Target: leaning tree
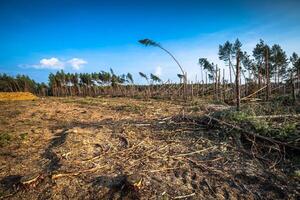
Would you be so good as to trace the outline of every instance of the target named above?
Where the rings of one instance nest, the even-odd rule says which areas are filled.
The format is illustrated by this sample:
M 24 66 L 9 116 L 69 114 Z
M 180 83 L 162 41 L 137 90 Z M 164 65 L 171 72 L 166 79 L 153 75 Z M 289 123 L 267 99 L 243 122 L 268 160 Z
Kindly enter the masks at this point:
M 202 68 L 208 72 L 209 78 L 209 79 L 214 80 L 215 74 L 215 69 L 214 64 L 209 62 L 207 59 L 208 58 L 200 58 L 198 62 L 201 68 Z
M 183 90 L 184 96 L 185 99 L 186 97 L 186 88 L 187 80 L 187 76 L 182 67 L 178 61 L 173 54 L 163 47 L 163 46 L 156 42 L 150 39 L 141 39 L 143 40 L 139 40 L 139 44 L 140 43 L 146 46 L 150 46 L 157 47 L 161 49 L 166 52 L 166 53 L 172 57 L 172 58 L 176 63 L 180 69 L 183 76 L 184 88 L 184 92 Z
M 146 74 L 145 74 L 141 72 L 139 72 L 139 75 L 146 80 L 149 85 L 149 80 Z
M 216 71 L 214 63 L 210 63 L 207 59 L 208 58 L 200 58 L 198 61 L 198 63 L 202 69 L 207 71 L 208 72 L 208 76 L 210 80 L 215 80 L 216 78 Z M 216 96 L 217 91 L 216 93 L 216 84 L 217 84 L 215 81 L 214 88 L 214 92 Z
M 150 79 L 151 79 L 153 83 L 157 83 L 155 82 L 160 83 L 162 80 L 159 78 L 160 77 L 151 73 L 150 75 Z
M 168 51 L 168 50 L 163 47 L 158 43 L 150 39 L 141 39 L 143 40 L 139 40 L 139 44 L 140 43 L 146 46 L 150 46 L 157 47 L 163 50 L 164 51 L 173 58 L 173 59 L 179 67 L 183 75 L 185 75 L 185 73 L 182 67 L 178 61 L 173 54 Z M 186 77 L 185 78 L 186 80 Z

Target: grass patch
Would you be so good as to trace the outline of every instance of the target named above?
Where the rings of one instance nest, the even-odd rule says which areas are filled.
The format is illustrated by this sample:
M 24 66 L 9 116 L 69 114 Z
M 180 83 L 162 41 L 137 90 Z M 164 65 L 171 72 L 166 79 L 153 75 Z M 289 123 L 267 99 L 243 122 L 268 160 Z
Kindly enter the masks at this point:
M 133 105 L 130 104 L 126 105 L 119 105 L 114 107 L 113 109 L 117 111 L 128 112 L 140 114 L 142 112 L 142 108 L 140 106 L 136 105 Z
M 98 98 L 87 97 L 85 98 L 73 98 L 63 99 L 62 103 L 73 103 L 81 105 L 82 105 L 99 106 L 103 104 L 105 101 L 102 100 L 104 99 Z
M 0 147 L 3 147 L 7 145 L 11 142 L 12 138 L 8 133 L 0 133 Z

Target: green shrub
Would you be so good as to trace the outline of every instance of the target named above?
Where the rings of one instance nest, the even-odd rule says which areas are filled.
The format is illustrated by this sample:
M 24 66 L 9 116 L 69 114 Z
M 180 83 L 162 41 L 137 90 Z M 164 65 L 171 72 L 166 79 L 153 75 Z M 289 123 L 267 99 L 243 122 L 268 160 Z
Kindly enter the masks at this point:
M 277 97 L 273 98 L 272 102 L 278 104 L 282 106 L 290 106 L 294 105 L 295 102 L 294 101 L 291 95 L 284 95 L 278 96 Z
M 296 129 L 296 125 L 298 124 L 294 123 L 286 123 L 285 125 L 284 123 L 283 129 L 282 127 L 284 134 L 285 132 L 285 135 L 291 134 L 295 133 Z
M 253 125 L 256 132 L 263 135 L 268 135 L 270 130 L 270 127 L 268 122 L 264 119 L 251 119 L 249 122 Z
M 240 122 L 244 122 L 248 120 L 251 116 L 249 113 L 250 112 L 242 111 L 236 111 L 233 109 L 229 109 L 227 110 L 219 111 L 214 113 L 213 116 L 220 119 L 227 121 L 229 120 L 231 121 Z

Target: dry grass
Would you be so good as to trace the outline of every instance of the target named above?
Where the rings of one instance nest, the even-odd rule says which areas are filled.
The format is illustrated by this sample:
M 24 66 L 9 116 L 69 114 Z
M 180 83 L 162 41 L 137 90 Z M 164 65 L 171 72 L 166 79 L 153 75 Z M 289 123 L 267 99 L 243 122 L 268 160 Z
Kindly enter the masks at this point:
M 29 92 L 0 92 L 0 100 L 4 101 L 9 100 L 36 100 L 37 98 L 36 96 Z

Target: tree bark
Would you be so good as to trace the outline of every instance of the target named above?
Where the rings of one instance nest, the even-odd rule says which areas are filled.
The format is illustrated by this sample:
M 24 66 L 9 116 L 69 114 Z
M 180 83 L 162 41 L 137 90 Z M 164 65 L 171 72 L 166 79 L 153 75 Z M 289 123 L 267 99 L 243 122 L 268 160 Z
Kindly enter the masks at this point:
M 291 72 L 291 78 L 292 92 L 292 98 L 295 103 L 296 101 L 296 97 L 295 86 L 293 72 Z
M 223 93 L 222 91 L 223 95 L 223 100 L 225 103 L 226 97 L 226 91 L 225 93 L 226 89 L 225 78 L 225 69 L 223 69 L 223 88 L 222 86 Z
M 240 109 L 240 56 L 238 51 L 236 58 L 236 78 L 235 83 L 236 81 L 236 110 L 239 111 Z
M 266 71 L 266 86 L 267 84 L 266 93 L 266 101 L 269 101 L 270 93 L 271 92 L 270 87 L 270 80 L 269 69 L 269 65 L 268 52 L 268 48 L 266 48 L 265 55 Z
M 218 100 L 218 93 L 217 89 L 218 79 L 218 68 L 216 65 L 215 72 L 215 77 L 214 82 L 215 80 L 214 87 L 214 95 L 216 100 Z

